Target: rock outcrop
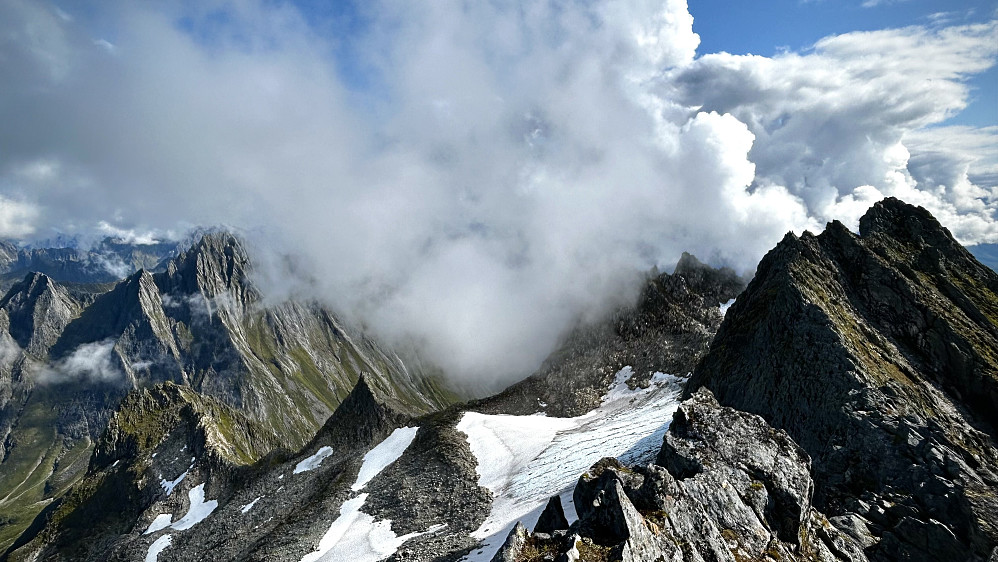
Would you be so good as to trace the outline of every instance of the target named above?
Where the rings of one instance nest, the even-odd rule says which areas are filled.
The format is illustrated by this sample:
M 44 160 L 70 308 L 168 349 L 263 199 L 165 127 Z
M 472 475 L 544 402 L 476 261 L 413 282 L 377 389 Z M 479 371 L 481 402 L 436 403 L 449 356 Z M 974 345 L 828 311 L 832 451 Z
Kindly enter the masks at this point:
M 873 560 L 944 560 L 987 559 L 998 544 L 998 457 L 995 432 L 998 379 L 998 275 L 980 264 L 926 211 L 889 198 L 877 204 L 861 219 L 859 236 L 832 222 L 821 235 L 788 236 L 762 260 L 753 281 L 730 309 L 708 353 L 688 383 L 688 396 L 701 386 L 711 389 L 721 404 L 761 415 L 773 426 L 784 430 L 811 456 L 816 505 L 847 532 L 873 535 L 866 551 Z
M 521 562 L 544 561 L 543 555 L 554 553 L 568 560 L 570 551 L 587 550 L 609 560 L 632 562 L 657 560 L 734 562 L 743 560 L 826 561 L 866 561 L 861 541 L 838 528 L 811 505 L 812 487 L 809 457 L 785 432 L 771 428 L 761 417 L 720 406 L 709 392 L 702 389 L 680 406 L 655 464 L 628 467 L 611 458 L 601 460 L 580 478 L 573 495 L 579 518 L 567 531 L 529 534 L 514 529 L 500 553 L 504 558 Z M 863 535 L 862 523 L 857 523 L 856 534 Z

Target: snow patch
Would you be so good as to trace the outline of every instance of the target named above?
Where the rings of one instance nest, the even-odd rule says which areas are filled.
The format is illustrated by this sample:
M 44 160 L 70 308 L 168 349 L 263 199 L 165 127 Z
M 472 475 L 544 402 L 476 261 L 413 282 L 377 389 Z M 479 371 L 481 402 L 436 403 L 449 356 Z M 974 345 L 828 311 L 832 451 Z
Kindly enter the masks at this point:
M 733 305 L 736 299 L 733 298 L 724 303 L 723 302 L 720 306 L 720 311 L 722 315 L 726 315 L 726 313 L 731 306 Z
M 327 446 L 322 446 L 316 453 L 300 462 L 296 466 L 292 474 L 298 474 L 302 472 L 313 470 L 319 467 L 323 461 L 325 459 L 331 455 L 333 451 L 331 447 Z
M 156 562 L 160 553 L 172 543 L 172 535 L 166 534 L 152 543 L 149 548 L 144 562 Z
M 628 388 L 627 383 L 633 374 L 631 367 L 625 367 L 616 374 L 614 382 L 597 409 L 576 418 L 554 418 L 543 415 L 520 416 L 494 415 L 466 412 L 456 428 L 468 436 L 469 446 L 478 463 L 479 484 L 492 492 L 495 498 L 488 518 L 472 536 L 483 541 L 481 547 L 465 558 L 467 562 L 489 562 L 517 521 L 532 529 L 550 496 L 560 495 L 569 522 L 577 519 L 575 507 L 571 500 L 575 482 L 592 464 L 604 457 L 615 457 L 627 464 L 646 463 L 654 460 L 673 415 L 679 407 L 682 378 L 660 373 L 652 375 L 648 388 Z
M 156 517 L 143 534 L 150 534 L 158 531 L 170 526 L 172 519 L 172 514 L 161 514 Z
M 217 508 L 218 504 L 216 500 L 205 501 L 204 484 L 201 484 L 188 492 L 190 507 L 186 515 L 170 526 L 176 530 L 185 530 L 191 528 L 205 519 Z
M 261 496 L 256 498 L 250 502 L 241 506 L 240 510 L 242 514 L 245 514 L 254 507 L 254 505 L 263 497 Z
M 373 517 L 364 513 L 360 510 L 369 494 L 360 494 L 355 498 L 346 501 L 341 505 L 340 514 L 320 540 L 317 550 L 304 556 L 300 562 L 332 562 L 349 560 L 353 562 L 377 562 L 394 554 L 402 544 L 413 538 L 442 529 L 443 525 L 437 525 L 422 533 L 412 533 L 399 537 L 391 529 L 391 520 L 376 521 Z
M 188 474 L 190 470 L 186 470 L 181 474 L 173 481 L 168 481 L 162 478 L 160 483 L 165 491 L 167 496 L 171 495 L 174 488 L 183 481 Z
M 359 491 L 379 473 L 398 459 L 413 441 L 419 428 L 415 427 L 404 427 L 395 429 L 390 436 L 366 453 L 356 481 L 350 488 L 354 491 Z

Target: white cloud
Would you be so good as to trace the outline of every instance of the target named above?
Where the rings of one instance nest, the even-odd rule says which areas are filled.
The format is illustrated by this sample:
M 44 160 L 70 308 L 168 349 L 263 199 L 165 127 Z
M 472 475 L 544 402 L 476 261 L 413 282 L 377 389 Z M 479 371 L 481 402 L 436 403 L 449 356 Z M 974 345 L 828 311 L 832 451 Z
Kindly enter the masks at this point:
M 925 138 L 925 127 L 945 120 L 965 107 L 968 94 L 965 78 L 993 66 L 998 50 L 998 24 L 992 23 L 929 30 L 921 27 L 846 34 L 822 39 L 809 54 L 787 53 L 771 58 L 722 54 L 706 55 L 692 64 L 669 73 L 662 79 L 660 95 L 701 109 L 730 113 L 746 124 L 757 137 L 749 157 L 756 165 L 755 185 L 782 185 L 805 202 L 808 214 L 821 222 L 837 218 L 853 225 L 860 206 L 879 194 L 894 195 L 928 207 L 965 243 L 996 240 L 994 178 L 986 173 L 973 176 L 981 184 L 973 184 L 967 169 L 969 154 L 953 150 L 935 151 L 933 159 L 916 139 Z M 934 135 L 959 136 L 986 135 L 948 128 Z M 945 179 L 945 188 L 928 183 L 932 177 Z
M 0 334 L 0 369 L 5 370 L 11 368 L 14 363 L 23 355 L 23 351 L 17 343 L 6 331 Z
M 138 231 L 135 229 L 126 229 L 114 226 L 106 221 L 100 221 L 97 225 L 96 230 L 105 236 L 112 238 L 115 242 L 127 244 L 140 245 L 152 245 L 160 242 L 161 235 L 153 231 Z
M 879 6 L 891 5 L 901 3 L 909 0 L 864 0 L 861 5 L 864 8 L 871 8 Z
M 927 206 L 965 240 L 993 238 L 994 211 L 980 160 L 953 167 L 953 153 L 930 157 L 911 134 L 962 109 L 967 99 L 966 77 L 993 64 L 995 25 L 895 30 L 827 38 L 807 54 L 788 53 L 772 58 L 710 55 L 694 59 L 698 41 L 685 2 L 436 2 L 417 4 L 395 0 L 357 3 L 361 31 L 346 39 L 309 24 L 290 5 L 250 2 L 187 5 L 126 3 L 104 13 L 99 34 L 82 17 L 59 18 L 39 4 L 12 0 L 0 6 L 0 38 L 0 82 L 0 196 L 35 210 L 8 232 L 85 231 L 99 225 L 128 239 L 150 240 L 183 224 L 233 224 L 251 233 L 271 297 L 300 292 L 322 297 L 384 336 L 418 340 L 453 376 L 508 379 L 533 369 L 568 326 L 633 296 L 640 272 L 654 265 L 669 269 L 683 250 L 747 271 L 788 230 L 815 229 L 836 216 L 851 223 L 880 194 L 897 194 Z M 351 65 L 335 57 L 349 42 Z M 355 92 L 355 83 L 372 84 L 373 92 Z M 100 37 L 114 37 L 114 49 L 100 45 Z
M 39 211 L 35 204 L 9 199 L 0 194 L 0 237 L 9 237 L 18 238 L 30 235 L 35 232 L 35 223 L 39 217 Z
M 81 380 L 97 382 L 108 382 L 122 380 L 124 375 L 120 367 L 120 358 L 116 356 L 114 349 L 116 343 L 113 339 L 82 344 L 65 357 L 49 365 L 35 364 L 29 367 L 37 381 L 44 384 L 49 384 Z

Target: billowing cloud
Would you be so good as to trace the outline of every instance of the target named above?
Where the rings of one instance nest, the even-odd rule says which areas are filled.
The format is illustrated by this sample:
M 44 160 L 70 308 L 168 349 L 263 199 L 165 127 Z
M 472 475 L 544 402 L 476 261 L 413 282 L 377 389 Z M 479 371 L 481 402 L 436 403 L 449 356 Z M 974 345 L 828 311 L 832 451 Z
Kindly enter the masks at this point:
M 292 4 L 207 2 L 180 8 L 168 3 L 120 3 L 113 11 L 67 16 L 38 1 L 4 0 L 0 5 L 0 120 L 0 196 L 25 206 L 20 235 L 93 230 L 130 234 L 175 232 L 191 225 L 235 224 L 252 237 L 268 296 L 316 295 L 384 337 L 415 341 L 454 377 L 504 381 L 532 370 L 569 326 L 633 297 L 639 273 L 655 265 L 669 270 L 683 250 L 747 272 L 787 230 L 818 229 L 831 217 L 853 222 L 876 198 L 894 193 L 930 207 L 965 241 L 996 239 L 993 189 L 962 152 L 927 155 L 912 135 L 960 110 L 967 101 L 966 77 L 994 63 L 994 25 L 897 30 L 827 38 L 808 53 L 769 58 L 695 54 L 699 43 L 685 2 L 434 2 L 417 5 L 393 0 L 357 3 L 348 29 L 303 16 Z
M 661 95 L 703 110 L 732 113 L 757 136 L 749 157 L 756 165 L 755 185 L 780 185 L 802 198 L 811 216 L 822 222 L 838 217 L 853 225 L 867 203 L 884 195 L 893 195 L 930 209 L 966 244 L 993 241 L 997 238 L 995 180 L 981 154 L 994 133 L 957 128 L 925 129 L 959 112 L 966 106 L 968 94 L 967 78 L 992 66 L 998 53 L 998 23 L 929 29 L 920 27 L 846 34 L 822 39 L 809 54 L 787 53 L 772 58 L 718 54 L 705 55 L 692 64 L 665 74 L 661 84 Z M 975 138 L 976 149 L 963 152 L 969 138 Z M 930 137 L 939 144 L 919 142 Z
M 120 358 L 115 354 L 114 347 L 116 342 L 111 339 L 105 341 L 82 344 L 65 357 L 52 364 L 34 364 L 28 367 L 37 381 L 43 384 L 53 384 L 76 381 L 109 382 L 120 381 L 124 379 L 124 374 L 120 367 Z

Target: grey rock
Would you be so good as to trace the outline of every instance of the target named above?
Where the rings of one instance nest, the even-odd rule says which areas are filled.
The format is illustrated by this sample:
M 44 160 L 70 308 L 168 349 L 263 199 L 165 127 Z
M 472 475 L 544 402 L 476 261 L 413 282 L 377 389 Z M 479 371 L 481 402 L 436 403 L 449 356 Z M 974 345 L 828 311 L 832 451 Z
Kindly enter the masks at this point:
M 517 562 L 527 542 L 529 533 L 522 523 L 517 522 L 508 535 L 505 541 L 492 559 L 492 562 Z
M 938 521 L 978 558 L 984 559 L 998 542 L 998 451 L 995 432 L 998 390 L 998 274 L 977 262 L 926 210 L 888 198 L 874 206 L 861 220 L 859 237 L 833 221 L 821 235 L 788 236 L 760 262 L 755 278 L 728 312 L 710 348 L 687 385 L 686 397 L 702 386 L 711 389 L 721 404 L 763 416 L 773 427 L 785 430 L 811 457 L 815 507 L 833 517 L 855 512 L 868 519 L 874 538 L 890 532 L 889 540 L 870 550 L 873 559 L 923 555 L 921 537 L 909 520 Z M 903 533 L 893 530 L 904 520 Z
M 849 536 L 864 549 L 876 544 L 878 540 L 870 531 L 866 521 L 860 516 L 854 513 L 847 513 L 847 514 L 829 518 L 829 521 L 838 529 Z
M 565 516 L 560 497 L 556 495 L 551 497 L 539 517 L 533 531 L 535 533 L 546 533 L 550 534 L 560 530 L 568 530 L 569 524 Z

